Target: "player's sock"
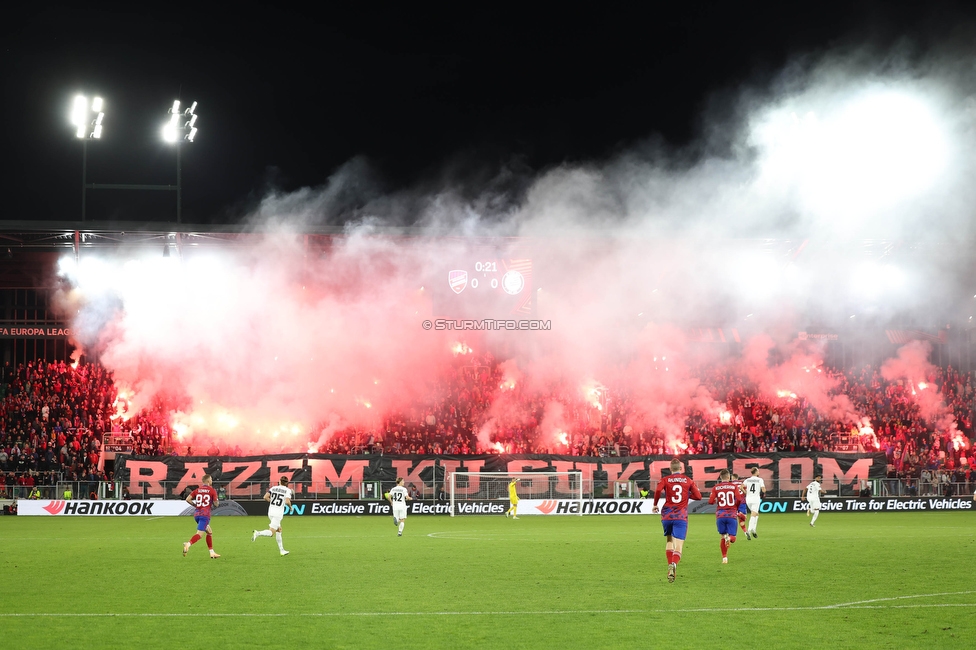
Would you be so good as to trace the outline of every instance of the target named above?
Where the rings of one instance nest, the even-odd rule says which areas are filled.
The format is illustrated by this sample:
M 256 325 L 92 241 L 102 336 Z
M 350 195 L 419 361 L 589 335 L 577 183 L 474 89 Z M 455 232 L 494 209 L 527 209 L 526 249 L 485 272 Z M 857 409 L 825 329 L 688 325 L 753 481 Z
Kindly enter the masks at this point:
M 669 549 L 666 549 L 666 555 L 668 564 L 671 564 L 673 560 L 672 558 L 673 554 L 673 551 Z
M 811 523 L 811 524 L 815 523 L 815 522 L 819 515 L 819 510 L 815 511 L 814 511 L 812 516 Z
M 206 536 L 206 542 L 208 547 L 211 551 L 213 550 L 212 535 L 208 534 Z
M 401 520 L 398 527 L 398 533 L 400 533 L 402 534 L 404 527 L 405 521 L 403 520 Z
M 202 538 L 199 534 L 195 534 L 189 541 L 189 542 L 192 546 L 194 544 Z
M 284 551 L 283 544 L 282 536 L 280 532 L 278 532 L 274 535 L 276 540 L 280 551 L 282 552 Z
M 271 537 L 274 535 L 270 529 L 266 529 L 257 532 L 257 536 L 260 537 Z
M 727 557 L 728 545 L 728 544 L 724 538 L 720 538 L 720 545 L 722 556 L 723 558 Z
M 749 532 L 755 532 L 757 525 L 757 517 L 755 516 L 751 516 L 749 522 Z
M 738 513 L 737 518 L 740 526 L 745 533 L 746 531 L 746 515 L 742 513 Z
M 676 552 L 672 552 L 672 563 L 676 564 L 680 562 L 681 555 L 680 553 L 675 551 Z

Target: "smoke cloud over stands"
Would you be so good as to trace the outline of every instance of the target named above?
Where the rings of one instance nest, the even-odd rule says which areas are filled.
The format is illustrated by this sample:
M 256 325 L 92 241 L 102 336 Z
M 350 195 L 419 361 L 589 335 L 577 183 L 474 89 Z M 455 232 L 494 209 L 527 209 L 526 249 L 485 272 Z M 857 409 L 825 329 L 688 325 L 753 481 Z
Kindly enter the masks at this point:
M 541 402 L 540 434 L 556 444 L 569 426 L 568 401 L 588 398 L 596 384 L 633 403 L 633 430 L 656 430 L 678 441 L 686 417 L 695 410 L 717 421 L 725 405 L 703 387 L 697 369 L 719 359 L 687 336 L 688 328 L 740 328 L 743 353 L 728 366 L 764 394 L 795 393 L 833 420 L 858 423 L 861 416 L 836 384 L 822 376 L 822 343 L 795 343 L 796 332 L 812 325 L 833 331 L 848 326 L 853 314 L 880 324 L 905 313 L 928 314 L 933 322 L 960 317 L 972 260 L 966 247 L 951 244 L 970 238 L 972 155 L 976 122 L 973 88 L 960 85 L 957 67 L 941 55 L 919 64 L 846 60 L 833 56 L 784 75 L 769 89 L 742 91 L 731 122 L 706 125 L 703 141 L 683 152 L 634 147 L 610 160 L 563 166 L 531 175 L 507 167 L 475 190 L 446 182 L 419 190 L 382 192 L 361 159 L 339 171 L 323 188 L 265 198 L 253 218 L 256 229 L 272 232 L 260 246 L 239 251 L 187 252 L 184 259 L 83 259 L 78 269 L 68 266 L 81 341 L 134 393 L 134 410 L 162 395 L 180 406 L 174 425 L 185 442 L 260 451 L 314 449 L 345 426 L 378 427 L 384 416 L 405 411 L 443 388 L 442 374 L 456 359 L 451 347 L 459 340 L 506 363 L 487 419 L 472 424 L 486 447 L 497 428 L 527 420 L 510 391 L 519 390 Z M 423 330 L 421 321 L 438 315 L 435 291 L 448 291 L 448 272 L 466 259 L 470 278 L 487 254 L 493 260 L 532 258 L 534 315 L 553 324 L 546 332 L 486 332 L 475 336 Z M 337 221 L 353 225 L 327 250 L 308 253 L 298 232 Z M 413 225 L 410 237 L 389 236 L 385 226 Z

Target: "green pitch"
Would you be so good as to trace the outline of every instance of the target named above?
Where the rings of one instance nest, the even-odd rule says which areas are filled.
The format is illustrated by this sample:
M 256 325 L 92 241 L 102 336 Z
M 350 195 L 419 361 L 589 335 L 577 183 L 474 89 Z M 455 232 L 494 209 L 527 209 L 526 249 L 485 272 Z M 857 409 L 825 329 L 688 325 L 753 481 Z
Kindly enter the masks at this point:
M 264 517 L 216 517 L 213 522 L 218 560 L 210 560 L 202 540 L 183 558 L 180 547 L 195 528 L 190 518 L 0 517 L 0 627 L 5 648 L 374 648 L 628 648 L 651 647 L 724 648 L 844 648 L 971 647 L 976 638 L 976 588 L 969 569 L 976 552 L 976 517 L 971 513 L 824 515 L 813 529 L 801 515 L 763 515 L 757 541 L 740 536 L 723 566 L 713 516 L 694 516 L 675 584 L 667 584 L 663 537 L 656 517 L 605 516 L 581 517 L 411 517 L 400 539 L 390 517 L 292 517 L 284 521 L 285 558 L 270 537 L 251 542 L 252 528 L 267 525 Z

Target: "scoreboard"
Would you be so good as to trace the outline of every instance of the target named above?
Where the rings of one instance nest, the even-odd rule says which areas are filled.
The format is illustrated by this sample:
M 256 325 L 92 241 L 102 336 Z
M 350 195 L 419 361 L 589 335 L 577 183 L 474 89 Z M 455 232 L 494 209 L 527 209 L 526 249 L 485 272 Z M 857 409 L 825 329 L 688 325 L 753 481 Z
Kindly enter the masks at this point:
M 533 311 L 532 260 L 527 258 L 519 259 L 486 258 L 470 260 L 458 260 L 442 269 L 433 280 L 433 306 L 436 317 L 466 319 L 532 317 Z

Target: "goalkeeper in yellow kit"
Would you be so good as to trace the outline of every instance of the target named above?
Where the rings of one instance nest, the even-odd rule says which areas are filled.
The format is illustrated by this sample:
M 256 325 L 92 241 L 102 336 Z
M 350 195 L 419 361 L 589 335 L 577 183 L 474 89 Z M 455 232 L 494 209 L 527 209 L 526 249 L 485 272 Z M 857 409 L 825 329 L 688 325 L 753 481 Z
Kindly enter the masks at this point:
M 510 516 L 514 519 L 518 519 L 517 514 L 517 506 L 519 499 L 516 490 L 516 485 L 519 480 L 518 478 L 513 478 L 508 485 L 510 505 L 510 509 L 506 513 L 506 517 Z

